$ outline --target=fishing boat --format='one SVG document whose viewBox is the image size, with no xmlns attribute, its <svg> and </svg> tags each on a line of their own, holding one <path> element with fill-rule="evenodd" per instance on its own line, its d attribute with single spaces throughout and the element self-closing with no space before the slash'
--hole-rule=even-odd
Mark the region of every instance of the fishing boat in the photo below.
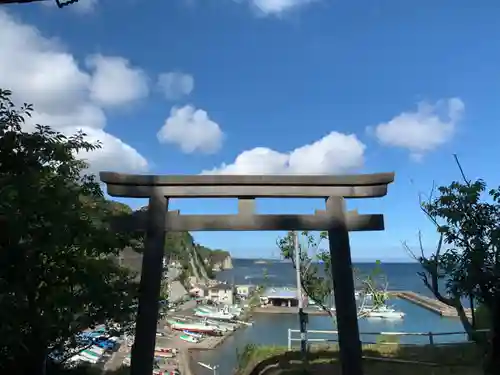
<svg viewBox="0 0 500 375">
<path fill-rule="evenodd" d="M 188 323 L 180 322 L 173 320 L 167 320 L 167 322 L 170 326 L 170 328 L 174 330 L 183 331 L 187 330 L 191 332 L 203 333 L 208 334 L 217 334 L 221 331 L 217 326 L 200 323 Z"/>
<path fill-rule="evenodd" d="M 362 310 L 367 318 L 393 319 L 402 319 L 405 315 L 405 313 L 396 310 L 385 305 L 381 306 L 379 306 L 371 309 L 366 307 Z"/>
<path fill-rule="evenodd" d="M 189 330 L 186 330 L 182 332 L 184 333 L 191 336 L 196 338 L 198 339 L 202 339 L 203 337 L 203 335 L 198 333 L 187 331 Z"/>
<path fill-rule="evenodd" d="M 177 353 L 177 349 L 175 348 L 164 347 L 156 346 L 155 349 L 155 351 L 160 352 L 169 352 L 175 354 Z"/>
<path fill-rule="evenodd" d="M 209 312 L 205 310 L 196 309 L 194 315 L 198 317 L 208 318 L 212 319 L 228 321 L 235 319 L 235 315 L 231 313 L 224 311 L 215 311 Z"/>
<path fill-rule="evenodd" d="M 173 353 L 169 352 L 165 352 L 155 351 L 154 353 L 154 357 L 157 358 L 173 358 L 175 355 Z"/>
<path fill-rule="evenodd" d="M 196 308 L 198 309 L 196 310 L 208 313 L 212 312 L 216 312 L 217 310 L 218 309 L 206 306 L 200 306 Z"/>
<path fill-rule="evenodd" d="M 191 343 L 199 343 L 199 340 L 196 338 L 192 336 L 185 334 L 178 337 L 182 340 Z"/>
<path fill-rule="evenodd" d="M 236 325 L 231 323 L 226 322 L 214 321 L 216 320 L 205 319 L 204 321 L 208 324 L 210 325 L 214 325 L 218 327 L 223 331 L 233 331 L 236 329 Z"/>
<path fill-rule="evenodd" d="M 98 350 L 91 348 L 83 351 L 79 353 L 80 358 L 84 361 L 89 362 L 93 364 L 95 364 L 102 358 L 103 354 L 102 351 L 100 354 Z M 96 348 L 99 349 L 101 348 Z"/>
</svg>

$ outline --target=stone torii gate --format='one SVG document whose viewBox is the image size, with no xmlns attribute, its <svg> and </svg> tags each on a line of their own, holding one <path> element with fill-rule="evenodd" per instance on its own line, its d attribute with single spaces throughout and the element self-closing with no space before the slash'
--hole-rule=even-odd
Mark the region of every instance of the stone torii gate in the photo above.
<svg viewBox="0 0 500 375">
<path fill-rule="evenodd" d="M 328 231 L 336 309 L 342 374 L 347 375 L 362 375 L 362 352 L 359 334 L 348 231 L 384 230 L 383 214 L 360 215 L 356 212 L 346 212 L 344 198 L 372 198 L 386 196 L 388 184 L 394 182 L 394 173 L 336 176 L 299 176 L 281 175 L 277 176 L 239 175 L 184 175 L 168 176 L 132 175 L 109 172 L 100 172 L 100 180 L 107 184 L 107 193 L 114 197 L 149 198 L 148 211 L 136 213 L 120 224 L 122 230 L 138 230 L 147 232 L 143 260 L 135 341 L 132 351 L 131 375 L 148 375 L 152 374 L 158 314 L 158 302 L 162 273 L 162 262 L 164 255 L 165 233 L 169 231 L 260 231 L 299 230 Z M 319 210 L 309 215 L 260 215 L 255 212 L 255 198 L 325 198 L 327 210 Z M 238 198 L 238 213 L 225 215 L 181 215 L 179 211 L 168 211 L 168 198 Z"/>
</svg>

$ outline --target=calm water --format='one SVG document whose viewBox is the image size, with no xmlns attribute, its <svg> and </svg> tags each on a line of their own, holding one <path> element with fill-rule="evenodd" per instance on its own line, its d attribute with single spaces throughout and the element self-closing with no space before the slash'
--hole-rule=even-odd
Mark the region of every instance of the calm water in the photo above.
<svg viewBox="0 0 500 375">
<path fill-rule="evenodd" d="M 246 344 L 286 345 L 288 328 L 299 329 L 298 317 L 292 314 L 288 315 L 256 314 L 254 318 L 254 325 L 238 331 L 218 348 L 212 351 L 199 352 L 199 359 L 203 362 L 220 365 L 219 375 L 231 375 L 236 363 L 236 352 L 237 348 L 243 349 Z M 395 321 L 359 319 L 360 332 L 458 332 L 462 332 L 463 328 L 458 320 L 453 318 L 444 318 L 405 301 L 396 299 L 389 303 L 407 314 L 403 319 Z M 295 285 L 295 274 L 291 264 L 283 263 L 254 264 L 253 260 L 233 260 L 233 269 L 220 272 L 217 276 L 218 280 L 223 280 L 237 284 L 265 284 L 274 286 Z M 424 287 L 417 274 L 420 269 L 418 264 L 389 263 L 382 264 L 382 268 L 388 279 L 390 290 L 412 290 L 426 295 L 430 295 L 429 291 Z M 308 329 L 315 330 L 335 330 L 336 328 L 330 319 L 324 316 L 310 316 Z M 461 341 L 465 339 L 465 335 L 435 337 L 435 342 L 442 342 Z M 415 336 L 402 338 L 401 343 L 423 343 L 428 342 L 428 338 Z M 369 272 L 375 264 L 364 263 L 354 265 L 362 271 Z M 363 342 L 374 342 L 377 338 L 372 335 L 361 334 Z M 267 281 L 263 276 L 263 268 L 267 268 L 268 276 Z M 325 338 L 324 334 L 317 337 L 310 333 L 309 338 Z M 200 368 L 200 374 L 209 375 L 210 371 L 205 372 Z M 296 341 L 294 345 L 300 344 Z"/>
</svg>

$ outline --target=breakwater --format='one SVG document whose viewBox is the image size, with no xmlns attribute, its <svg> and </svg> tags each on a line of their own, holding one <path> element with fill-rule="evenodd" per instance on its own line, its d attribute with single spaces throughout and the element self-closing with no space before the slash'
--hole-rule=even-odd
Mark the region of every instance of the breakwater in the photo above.
<svg viewBox="0 0 500 375">
<path fill-rule="evenodd" d="M 411 291 L 392 291 L 388 294 L 394 297 L 402 299 L 412 303 L 435 313 L 441 316 L 446 317 L 459 317 L 455 309 L 441 302 L 434 298 L 428 297 L 418 293 Z M 471 318 L 472 312 L 470 308 L 466 308 L 465 312 L 468 318 Z"/>
</svg>

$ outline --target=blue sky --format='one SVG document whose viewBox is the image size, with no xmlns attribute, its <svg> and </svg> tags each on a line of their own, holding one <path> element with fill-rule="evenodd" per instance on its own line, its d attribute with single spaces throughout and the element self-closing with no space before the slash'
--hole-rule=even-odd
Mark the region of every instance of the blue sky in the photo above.
<svg viewBox="0 0 500 375">
<path fill-rule="evenodd" d="M 451 154 L 457 153 L 469 178 L 483 178 L 492 186 L 500 184 L 494 159 L 500 113 L 500 3 L 493 1 L 416 1 L 198 0 L 142 1 L 83 0 L 63 9 L 39 4 L 3 6 L 0 12 L 0 86 L 13 89 L 18 100 L 35 103 L 34 121 L 50 125 L 65 133 L 84 128 L 92 140 L 101 139 L 104 149 L 87 157 L 94 172 L 102 169 L 154 174 L 193 174 L 225 168 L 226 173 L 349 173 L 396 172 L 396 179 L 386 198 L 349 202 L 349 206 L 363 213 L 384 213 L 386 231 L 351 234 L 353 259 L 408 260 L 400 242 L 406 240 L 415 245 L 417 232 L 420 228 L 430 249 L 435 242 L 435 234 L 418 208 L 418 192 L 428 192 L 434 183 L 445 184 L 460 177 Z M 218 233 L 196 233 L 196 240 L 207 246 L 228 249 L 235 257 L 256 257 L 276 255 L 275 240 L 278 233 Z M 311 213 L 322 204 L 321 200 L 268 200 L 257 203 L 261 213 Z M 185 213 L 236 213 L 236 201 L 201 200 L 171 202 Z M 126 202 L 135 207 L 145 204 L 138 200 Z"/>
</svg>

